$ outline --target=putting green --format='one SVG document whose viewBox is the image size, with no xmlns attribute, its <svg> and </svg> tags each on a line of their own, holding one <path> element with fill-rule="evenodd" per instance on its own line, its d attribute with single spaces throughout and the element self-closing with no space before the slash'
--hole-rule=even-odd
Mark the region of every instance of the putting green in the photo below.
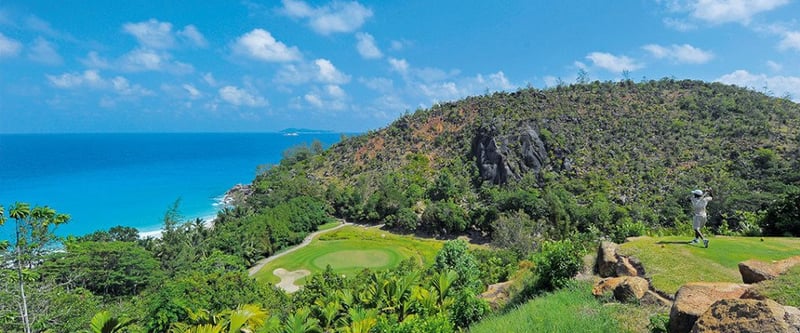
<svg viewBox="0 0 800 333">
<path fill-rule="evenodd" d="M 349 250 L 332 252 L 319 256 L 311 261 L 312 265 L 319 269 L 323 269 L 329 265 L 335 270 L 355 268 L 384 268 L 397 261 L 399 254 L 388 249 L 376 249 L 374 250 Z"/>
<path fill-rule="evenodd" d="M 358 226 L 349 226 L 323 234 L 314 239 L 309 245 L 279 258 L 267 264 L 253 276 L 258 280 L 268 282 L 272 284 L 278 283 L 280 279 L 272 273 L 276 269 L 281 268 L 291 271 L 305 269 L 315 273 L 323 272 L 328 265 L 338 274 L 348 275 L 355 274 L 366 268 L 373 270 L 387 269 L 397 266 L 403 259 L 412 258 L 416 260 L 422 265 L 429 265 L 442 245 L 440 241 L 421 239 L 411 236 L 393 234 L 383 230 Z M 305 283 L 306 278 L 302 278 L 294 283 L 301 285 Z"/>
</svg>

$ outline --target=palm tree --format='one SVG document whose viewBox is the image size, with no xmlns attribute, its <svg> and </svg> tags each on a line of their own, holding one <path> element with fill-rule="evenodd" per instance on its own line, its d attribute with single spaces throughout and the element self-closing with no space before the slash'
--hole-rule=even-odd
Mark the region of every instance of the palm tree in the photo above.
<svg viewBox="0 0 800 333">
<path fill-rule="evenodd" d="M 347 312 L 350 316 L 350 325 L 343 327 L 343 332 L 350 333 L 368 333 L 371 329 L 377 325 L 377 309 L 370 309 L 366 310 L 362 308 L 358 307 L 356 308 L 352 308 Z"/>
<path fill-rule="evenodd" d="M 130 319 L 118 318 L 114 316 L 108 311 L 101 311 L 94 316 L 91 321 L 90 326 L 90 330 L 84 331 L 87 333 L 113 333 L 122 332 L 122 329 L 132 324 L 134 322 Z"/>
<path fill-rule="evenodd" d="M 314 318 L 309 318 L 310 311 L 306 308 L 299 308 L 295 313 L 288 316 L 284 324 L 284 328 L 283 333 L 302 333 L 321 332 L 321 328 L 318 324 L 318 320 Z"/>
<path fill-rule="evenodd" d="M 1 204 L 0 207 L 0 226 L 3 226 L 6 220 L 6 218 L 4 214 L 4 208 Z M 0 251 L 4 251 L 8 248 L 9 244 L 7 240 L 2 240 L 4 241 L 0 241 Z"/>
<path fill-rule="evenodd" d="M 169 331 L 173 333 L 221 333 L 225 332 L 229 333 L 246 332 L 272 332 L 277 323 L 268 315 L 267 311 L 257 305 L 251 304 L 239 305 L 235 310 L 227 310 L 215 315 L 211 316 L 207 310 L 201 310 L 196 312 L 189 310 L 189 315 L 190 319 L 196 322 L 202 322 L 199 324 L 191 325 L 183 323 L 176 323 Z"/>
<path fill-rule="evenodd" d="M 432 281 L 432 286 L 438 293 L 439 298 L 438 301 L 438 305 L 444 309 L 446 306 L 446 300 L 449 291 L 453 284 L 458 278 L 458 274 L 453 270 L 448 270 L 446 271 L 440 272 L 435 275 Z"/>
<path fill-rule="evenodd" d="M 339 313 L 342 308 L 341 304 L 336 300 L 332 300 L 328 301 L 321 299 L 317 299 L 315 303 L 317 309 L 320 313 L 323 320 L 323 327 L 326 332 L 330 330 L 333 326 Z"/>
<path fill-rule="evenodd" d="M 243 332 L 251 332 L 256 328 L 263 326 L 266 320 L 269 316 L 267 312 L 257 305 L 251 304 L 244 304 L 246 305 L 241 305 L 234 310 L 226 312 L 229 326 L 228 333 Z"/>
<path fill-rule="evenodd" d="M 31 212 L 30 207 L 27 203 L 16 202 L 9 212 L 9 216 L 15 220 L 16 224 L 16 242 L 15 246 L 17 271 L 18 275 L 18 284 L 20 292 L 21 301 L 20 308 L 20 313 L 24 328 L 26 333 L 31 333 L 31 327 L 28 313 L 27 298 L 25 294 L 24 281 L 22 271 L 23 266 L 22 262 L 23 258 L 22 249 L 26 242 L 26 238 L 22 234 L 24 231 L 24 225 L 20 225 L 27 219 Z"/>
</svg>

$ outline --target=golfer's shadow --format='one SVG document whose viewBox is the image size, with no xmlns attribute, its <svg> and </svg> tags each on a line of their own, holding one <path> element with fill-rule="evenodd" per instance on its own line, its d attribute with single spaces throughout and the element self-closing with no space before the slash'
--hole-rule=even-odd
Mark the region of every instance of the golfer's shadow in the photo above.
<svg viewBox="0 0 800 333">
<path fill-rule="evenodd" d="M 655 243 L 658 244 L 691 244 L 691 241 L 659 241 Z"/>
</svg>

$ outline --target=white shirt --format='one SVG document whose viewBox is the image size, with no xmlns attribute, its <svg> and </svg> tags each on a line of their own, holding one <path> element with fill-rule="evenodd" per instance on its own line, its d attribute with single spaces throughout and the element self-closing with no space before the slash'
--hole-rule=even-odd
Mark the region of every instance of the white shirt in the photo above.
<svg viewBox="0 0 800 333">
<path fill-rule="evenodd" d="M 707 215 L 706 209 L 708 202 L 712 200 L 712 197 L 708 196 L 705 193 L 702 197 L 698 197 L 692 196 L 691 199 L 695 217 L 696 216 L 701 216 L 706 217 Z"/>
</svg>

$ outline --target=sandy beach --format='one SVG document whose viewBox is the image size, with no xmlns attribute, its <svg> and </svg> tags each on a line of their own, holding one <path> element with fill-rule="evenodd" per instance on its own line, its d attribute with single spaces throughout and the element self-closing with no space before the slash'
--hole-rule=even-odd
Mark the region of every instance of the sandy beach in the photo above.
<svg viewBox="0 0 800 333">
<path fill-rule="evenodd" d="M 139 238 L 142 239 L 151 238 L 160 239 L 163 232 L 163 228 L 158 230 L 142 231 L 141 229 L 139 232 Z M 216 220 L 216 215 L 209 215 L 207 216 L 201 217 L 204 226 L 209 229 L 213 229 L 214 223 L 215 218 Z M 188 222 L 194 220 L 193 218 L 186 220 Z"/>
</svg>

